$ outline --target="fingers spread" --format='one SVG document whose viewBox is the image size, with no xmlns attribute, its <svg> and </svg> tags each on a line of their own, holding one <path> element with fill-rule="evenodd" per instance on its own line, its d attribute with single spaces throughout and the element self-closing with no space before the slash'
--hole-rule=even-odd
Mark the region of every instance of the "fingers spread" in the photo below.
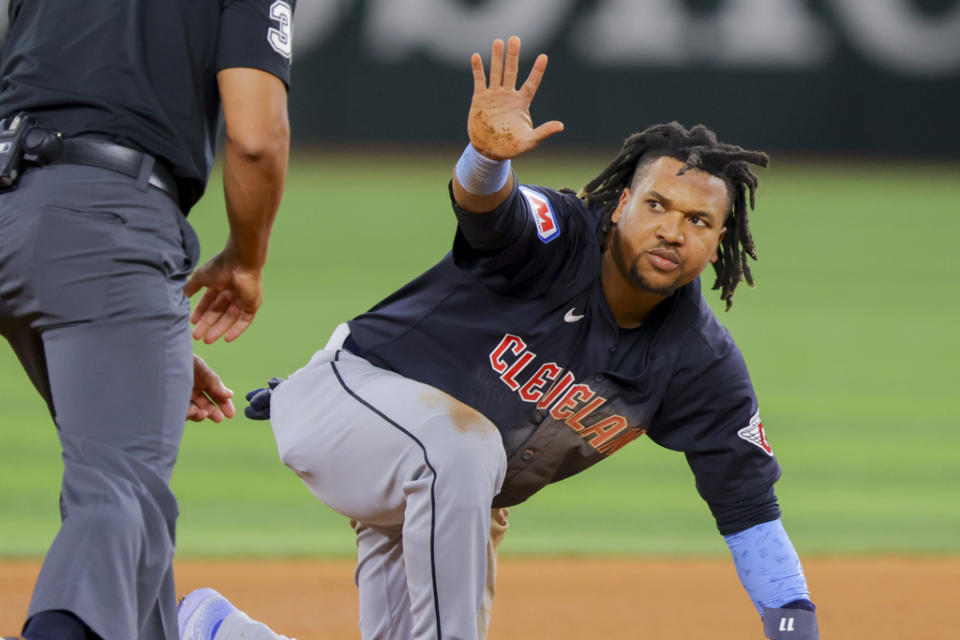
<svg viewBox="0 0 960 640">
<path fill-rule="evenodd" d="M 486 80 L 485 73 L 481 56 L 477 53 L 474 53 L 471 57 L 471 63 L 474 79 L 474 92 L 477 93 L 481 92 L 486 89 Z"/>
<path fill-rule="evenodd" d="M 490 66 L 490 79 L 489 86 L 493 88 L 501 86 L 502 82 L 504 46 L 504 42 L 500 39 L 495 39 L 492 44 L 492 48 Z"/>
<path fill-rule="evenodd" d="M 527 100 L 532 100 L 540 85 L 548 62 L 548 58 L 546 54 L 540 54 L 536 59 L 528 77 L 520 89 L 521 92 Z"/>
<path fill-rule="evenodd" d="M 233 324 L 223 337 L 226 342 L 231 342 L 240 336 L 252 323 L 254 316 L 254 314 L 243 312 L 237 321 L 233 323 Z"/>
<path fill-rule="evenodd" d="M 551 136 L 564 130 L 564 126 L 562 122 L 558 121 L 550 121 L 540 125 L 533 130 L 533 134 L 538 143 Z"/>
<path fill-rule="evenodd" d="M 230 305 L 219 317 L 216 321 L 207 331 L 203 337 L 205 343 L 210 344 L 214 342 L 226 333 L 240 318 L 242 313 L 238 306 Z"/>
<path fill-rule="evenodd" d="M 201 339 L 209 332 L 210 328 L 220 321 L 222 317 L 232 306 L 232 295 L 228 292 L 209 288 L 192 314 L 192 321 L 195 317 L 195 327 L 192 333 L 194 339 Z"/>
<path fill-rule="evenodd" d="M 514 89 L 516 85 L 519 64 L 520 40 L 517 36 L 513 36 L 508 39 L 502 85 L 507 88 Z"/>
</svg>

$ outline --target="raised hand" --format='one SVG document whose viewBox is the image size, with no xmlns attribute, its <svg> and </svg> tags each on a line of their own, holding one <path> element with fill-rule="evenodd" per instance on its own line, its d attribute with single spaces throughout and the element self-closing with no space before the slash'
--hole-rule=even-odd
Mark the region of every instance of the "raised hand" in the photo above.
<svg viewBox="0 0 960 640">
<path fill-rule="evenodd" d="M 473 54 L 471 61 L 474 79 L 474 91 L 468 118 L 468 134 L 475 149 L 486 157 L 496 160 L 502 160 L 514 158 L 534 148 L 547 137 L 563 130 L 563 124 L 558 121 L 550 121 L 534 128 L 529 108 L 538 89 L 547 65 L 547 55 L 541 54 L 537 57 L 526 81 L 518 90 L 516 84 L 521 43 L 519 37 L 511 36 L 506 45 L 506 52 L 502 40 L 494 39 L 491 56 L 489 84 L 485 75 L 482 57 L 477 53 Z"/>
</svg>

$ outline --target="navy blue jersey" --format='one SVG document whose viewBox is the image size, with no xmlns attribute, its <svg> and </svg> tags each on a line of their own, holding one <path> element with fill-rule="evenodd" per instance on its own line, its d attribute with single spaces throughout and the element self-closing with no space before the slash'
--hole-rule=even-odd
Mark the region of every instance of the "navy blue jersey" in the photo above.
<svg viewBox="0 0 960 640">
<path fill-rule="evenodd" d="M 215 73 L 227 68 L 248 67 L 263 70 L 289 82 L 293 0 L 9 0 L 10 23 L 0 66 L 0 118 L 26 110 L 42 124 L 60 130 L 66 137 L 85 135 L 108 139 L 156 156 L 177 177 L 186 211 L 203 193 L 213 162 L 220 120 L 220 102 Z"/>
<path fill-rule="evenodd" d="M 638 329 L 619 329 L 600 285 L 601 247 L 596 233 L 600 211 L 586 207 L 579 198 L 538 186 L 519 185 L 498 209 L 481 215 L 454 208 L 459 223 L 453 250 L 432 268 L 350 323 L 351 349 L 377 365 L 441 389 L 487 416 L 500 429 L 508 458 L 508 471 L 495 507 L 520 503 L 542 487 L 592 466 L 644 434 L 662 446 L 685 453 L 701 495 L 712 504 L 727 504 L 768 491 L 779 475 L 779 467 L 765 439 L 753 388 L 739 349 L 703 299 L 697 279 L 657 306 Z"/>
</svg>

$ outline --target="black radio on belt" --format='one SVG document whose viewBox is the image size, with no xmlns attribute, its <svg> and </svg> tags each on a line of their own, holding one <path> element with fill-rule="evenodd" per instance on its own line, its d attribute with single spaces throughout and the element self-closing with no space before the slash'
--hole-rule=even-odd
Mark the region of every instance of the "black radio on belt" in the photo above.
<svg viewBox="0 0 960 640">
<path fill-rule="evenodd" d="M 7 191 L 17 188 L 24 166 L 42 166 L 57 159 L 61 155 L 63 144 L 61 132 L 39 126 L 26 113 L 19 113 L 11 118 L 0 120 L 0 191 Z"/>
</svg>

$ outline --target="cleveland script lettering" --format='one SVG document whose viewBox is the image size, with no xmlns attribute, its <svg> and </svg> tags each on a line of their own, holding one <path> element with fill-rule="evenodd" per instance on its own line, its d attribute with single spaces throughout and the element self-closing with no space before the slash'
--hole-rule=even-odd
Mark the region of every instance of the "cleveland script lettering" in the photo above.
<svg viewBox="0 0 960 640">
<path fill-rule="evenodd" d="M 606 398 L 597 394 L 588 384 L 576 382 L 574 374 L 555 362 L 546 362 L 535 368 L 531 366 L 537 358 L 537 354 L 529 350 L 526 343 L 521 337 L 507 333 L 489 355 L 491 368 L 508 388 L 518 393 L 523 401 L 536 405 L 538 410 L 549 410 L 549 415 L 555 420 L 565 424 L 576 432 L 600 453 L 608 456 L 645 433 L 645 428 L 631 427 L 624 416 L 615 414 L 600 418 L 592 424 L 587 424 L 607 402 Z M 535 371 L 524 382 L 517 378 L 526 370 Z"/>
</svg>

